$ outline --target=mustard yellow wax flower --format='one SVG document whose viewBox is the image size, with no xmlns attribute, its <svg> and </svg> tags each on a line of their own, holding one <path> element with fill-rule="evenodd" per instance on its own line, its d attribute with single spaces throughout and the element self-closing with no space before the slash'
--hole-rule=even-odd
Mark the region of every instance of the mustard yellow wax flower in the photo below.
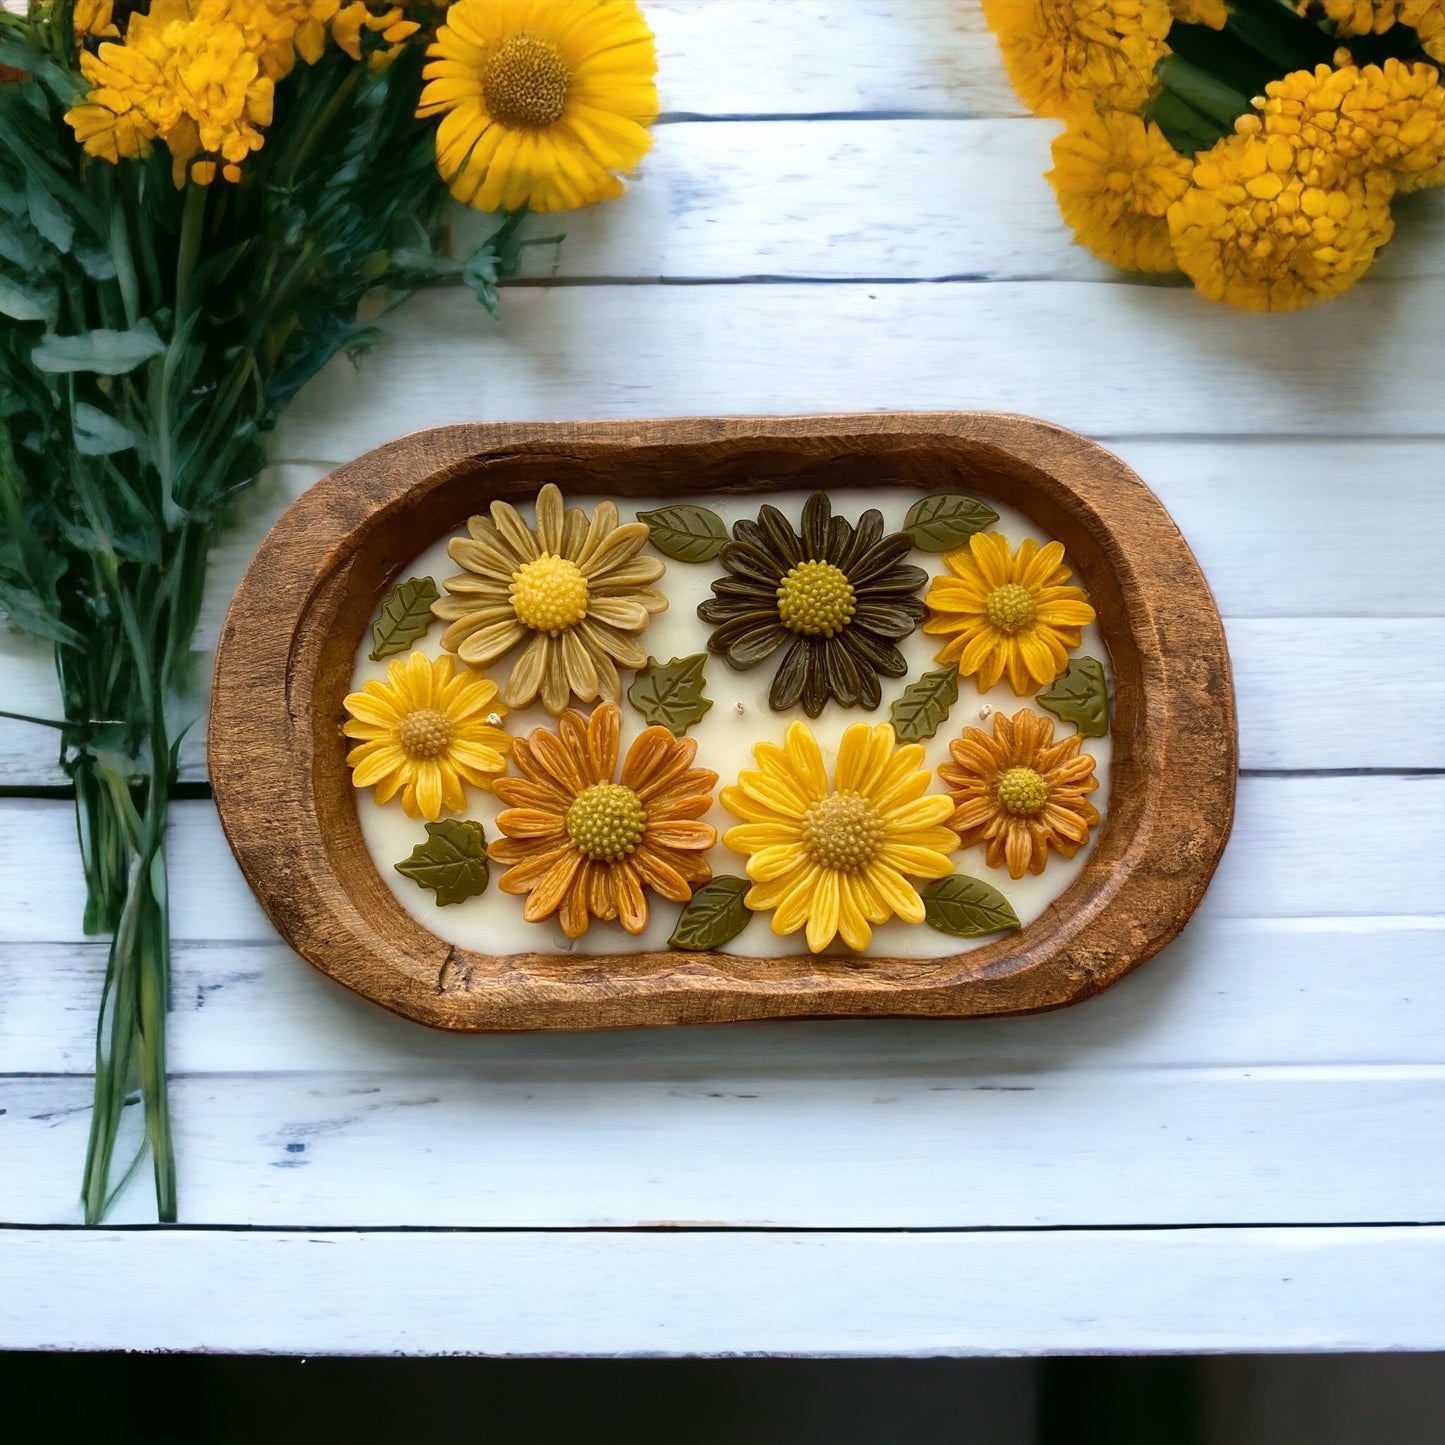
<svg viewBox="0 0 1445 1445">
<path fill-rule="evenodd" d="M 1170 7 L 1175 20 L 1187 24 L 1203 25 L 1217 30 L 1223 28 L 1228 20 L 1228 7 L 1225 0 L 1170 0 Z"/>
<path fill-rule="evenodd" d="M 542 212 L 566 210 L 619 196 L 625 188 L 616 173 L 631 170 L 651 146 L 647 127 L 658 113 L 654 38 L 633 0 L 456 0 L 429 51 L 419 117 L 442 116 L 436 140 L 438 170 L 457 199 L 484 211 L 525 207 Z"/>
<path fill-rule="evenodd" d="M 374 11 L 364 0 L 352 0 L 333 18 L 331 33 L 338 46 L 354 60 L 361 61 L 364 57 L 371 69 L 383 69 L 392 62 L 404 47 L 406 42 L 420 30 L 419 23 L 407 19 L 404 10 L 397 5 Z"/>
<path fill-rule="evenodd" d="M 372 680 L 343 700 L 349 717 L 342 731 L 359 743 L 347 756 L 356 788 L 374 787 L 376 803 L 385 804 L 399 793 L 407 815 L 436 821 L 443 811 L 455 813 L 466 808 L 466 785 L 487 788 L 504 769 L 513 740 L 497 725 L 507 712 L 492 681 L 468 669 L 457 669 L 450 655 L 431 660 L 421 651 L 391 661 L 385 681 Z"/>
<path fill-rule="evenodd" d="M 931 780 L 920 744 L 898 745 L 891 725 L 852 724 L 842 736 L 832 781 L 828 777 L 819 745 L 806 723 L 792 722 L 781 747 L 763 741 L 753 749 L 758 771 L 746 770 L 719 795 L 723 806 L 742 822 L 724 833 L 724 845 L 748 857 L 746 871 L 753 884 L 743 901 L 750 910 L 772 912 L 772 932 L 785 936 L 805 927 L 808 949 L 818 953 L 840 935 L 848 947 L 862 951 L 871 941 L 871 927 L 895 915 L 912 924 L 924 921 L 924 907 L 913 879 L 933 880 L 951 874 L 958 838 L 946 824 L 954 809 L 949 797 L 926 796 Z"/>
<path fill-rule="evenodd" d="M 1078 241 L 1106 262 L 1134 271 L 1168 272 L 1176 269 L 1166 216 L 1168 207 L 1186 191 L 1193 165 L 1172 148 L 1157 125 L 1124 111 L 1078 116 L 1053 143 L 1054 168 L 1046 175 L 1056 193 L 1061 213 Z"/>
<path fill-rule="evenodd" d="M 936 661 L 956 664 L 962 676 L 975 676 L 980 691 L 988 691 L 1005 675 L 1016 696 L 1030 695 L 1067 669 L 1069 649 L 1080 646 L 1080 628 L 1094 620 L 1096 614 L 1079 587 L 1068 585 L 1072 572 L 1064 563 L 1064 549 L 1056 540 L 1040 548 L 1033 539 L 1024 540 L 1015 554 L 1001 533 L 974 533 L 967 547 L 944 555 L 948 575 L 935 577 L 925 598 L 930 614 L 923 632 L 949 638 Z"/>
<path fill-rule="evenodd" d="M 1158 89 L 1154 66 L 1169 53 L 1165 40 L 1173 18 L 1167 0 L 982 0 L 986 22 L 997 37 L 1011 84 L 1024 103 L 1038 115 L 1065 119 L 1096 107 L 1140 110 Z"/>
<path fill-rule="evenodd" d="M 1282 136 L 1267 137 L 1246 130 L 1227 137 L 1196 157 L 1191 187 L 1167 214 L 1177 262 L 1203 295 L 1246 309 L 1264 312 L 1295 310 L 1343 292 L 1363 274 L 1394 230 L 1389 208 L 1394 189 L 1394 178 L 1383 170 L 1345 176 L 1331 186 L 1311 185 L 1295 168 L 1295 151 Z M 1241 117 L 1258 125 L 1258 116 Z"/>
</svg>

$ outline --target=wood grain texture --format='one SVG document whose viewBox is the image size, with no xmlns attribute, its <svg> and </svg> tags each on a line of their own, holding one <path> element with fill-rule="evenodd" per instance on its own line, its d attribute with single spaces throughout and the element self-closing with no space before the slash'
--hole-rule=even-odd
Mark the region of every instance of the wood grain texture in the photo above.
<svg viewBox="0 0 1445 1445">
<path fill-rule="evenodd" d="M 223 630 L 213 689 L 209 743 L 213 788 L 224 828 L 245 874 L 281 935 L 326 973 L 389 1008 L 434 1026 L 457 1029 L 599 1028 L 796 1016 L 1017 1013 L 1060 1006 L 1104 989 L 1168 943 L 1195 909 L 1222 852 L 1232 817 L 1237 748 L 1227 648 L 1214 602 L 1186 544 L 1152 493 L 1119 461 L 1085 439 L 1028 418 L 956 414 L 460 428 L 407 437 L 327 477 L 283 515 L 246 572 Z M 548 479 L 571 495 L 759 494 L 783 485 L 843 489 L 883 480 L 927 491 L 960 484 L 1020 508 L 1065 548 L 1093 598 L 1115 671 L 1111 801 L 1101 833 L 1081 876 L 1047 913 L 1020 933 L 945 960 L 786 958 L 664 952 L 605 959 L 579 954 L 478 955 L 444 943 L 404 912 L 377 875 L 360 834 L 340 730 L 355 651 L 377 600 L 409 558 L 493 497 L 528 498 Z M 276 799 L 298 797 L 279 815 Z"/>
</svg>

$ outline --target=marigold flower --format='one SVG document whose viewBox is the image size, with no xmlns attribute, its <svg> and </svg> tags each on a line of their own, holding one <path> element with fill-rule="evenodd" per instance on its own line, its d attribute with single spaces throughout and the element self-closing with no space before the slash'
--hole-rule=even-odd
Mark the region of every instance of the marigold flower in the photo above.
<svg viewBox="0 0 1445 1445">
<path fill-rule="evenodd" d="M 1158 126 L 1124 111 L 1078 116 L 1053 143 L 1054 168 L 1046 176 L 1056 192 L 1061 213 L 1078 242 L 1109 263 L 1134 271 L 1168 272 L 1176 269 L 1166 216 L 1169 205 L 1187 190 L 1192 163 L 1173 149 Z"/>
<path fill-rule="evenodd" d="M 1024 103 L 1038 115 L 1066 119 L 1095 107 L 1140 110 L 1158 89 L 1154 67 L 1169 52 L 1165 40 L 1173 18 L 1167 0 L 982 0 L 986 22 L 997 37 L 1011 84 Z"/>
<path fill-rule="evenodd" d="M 120 33 L 113 20 L 113 0 L 76 0 L 72 14 L 75 35 L 81 40 L 89 38 L 110 38 L 119 39 Z"/>
<path fill-rule="evenodd" d="M 486 0 L 456 0 L 430 48 L 418 117 L 442 116 L 436 140 L 438 170 L 457 199 L 484 211 L 525 207 L 542 212 L 566 210 L 619 196 L 625 188 L 616 173 L 630 171 L 651 146 L 647 127 L 658 113 L 654 39 L 634 0 L 599 0 L 582 6 L 569 0 L 515 0 L 505 5 Z"/>
<path fill-rule="evenodd" d="M 1203 25 L 1217 30 L 1223 28 L 1228 20 L 1228 7 L 1224 0 L 1170 0 L 1170 6 L 1174 19 L 1180 23 Z"/>
<path fill-rule="evenodd" d="M 719 801 L 742 822 L 724 833 L 724 845 L 747 856 L 746 872 L 754 885 L 743 899 L 748 909 L 773 912 L 771 931 L 785 936 L 805 927 L 808 949 L 818 953 L 840 935 L 849 948 L 864 950 L 871 940 L 871 926 L 897 916 L 909 923 L 924 922 L 925 909 L 913 880 L 943 878 L 952 872 L 958 837 L 946 824 L 954 807 L 944 795 L 925 796 L 931 780 L 920 744 L 897 745 L 892 725 L 853 724 L 843 734 L 831 782 L 817 740 L 804 722 L 789 724 L 782 747 L 762 741 L 753 749 L 758 771 L 743 770 L 736 785 L 723 788 Z"/>
<path fill-rule="evenodd" d="M 401 7 L 393 6 L 378 12 L 372 10 L 365 0 L 354 0 L 336 13 L 332 22 L 331 33 L 338 46 L 354 60 L 359 62 L 365 57 L 370 68 L 383 69 L 393 61 L 408 40 L 420 30 L 420 24 L 407 19 Z M 380 36 L 381 46 L 371 46 L 366 43 L 369 36 Z"/>
</svg>

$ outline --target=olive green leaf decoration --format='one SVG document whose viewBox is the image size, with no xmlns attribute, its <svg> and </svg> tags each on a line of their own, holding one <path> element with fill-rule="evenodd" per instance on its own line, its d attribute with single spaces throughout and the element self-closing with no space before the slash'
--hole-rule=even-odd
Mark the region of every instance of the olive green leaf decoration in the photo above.
<svg viewBox="0 0 1445 1445">
<path fill-rule="evenodd" d="M 1016 929 L 1021 926 L 1015 911 L 1003 894 L 984 881 L 961 874 L 955 874 L 926 884 L 919 892 L 925 907 L 925 922 L 935 930 L 957 937 L 975 937 Z"/>
<path fill-rule="evenodd" d="M 706 654 L 697 654 L 682 658 L 672 658 L 665 666 L 649 655 L 645 667 L 638 672 L 628 691 L 628 700 L 643 716 L 650 725 L 662 725 L 680 737 L 706 714 L 713 704 L 703 693 Z"/>
<path fill-rule="evenodd" d="M 1109 730 L 1108 689 L 1102 662 L 1092 657 L 1082 656 L 1073 660 L 1065 673 L 1046 691 L 1037 695 L 1038 703 L 1064 720 L 1075 723 L 1081 736 L 1104 737 Z"/>
<path fill-rule="evenodd" d="M 714 559 L 729 540 L 726 524 L 714 511 L 691 504 L 677 504 L 650 511 L 640 511 L 637 518 L 649 527 L 651 544 L 666 556 L 678 561 L 699 563 Z"/>
<path fill-rule="evenodd" d="M 957 493 L 946 493 L 927 496 L 914 503 L 907 513 L 902 530 L 910 535 L 915 547 L 923 552 L 940 553 L 950 551 L 964 544 L 970 536 L 987 528 L 999 520 L 998 513 L 977 498 Z"/>
<path fill-rule="evenodd" d="M 958 699 L 958 674 L 956 668 L 949 667 L 926 673 L 909 685 L 891 705 L 890 718 L 897 740 L 906 743 L 917 743 L 934 736 L 939 728 L 947 719 L 951 708 Z"/>
<path fill-rule="evenodd" d="M 742 900 L 752 885 L 748 879 L 730 875 L 719 875 L 697 889 L 681 913 L 669 943 L 669 947 L 691 951 L 707 951 L 718 947 L 740 934 L 752 916 Z"/>
<path fill-rule="evenodd" d="M 428 840 L 416 846 L 408 859 L 394 865 L 397 871 L 412 879 L 421 887 L 435 890 L 437 906 L 458 904 L 482 893 L 489 883 L 485 833 L 482 824 L 473 820 L 449 818 L 425 824 Z"/>
<path fill-rule="evenodd" d="M 433 620 L 431 605 L 440 595 L 432 577 L 416 577 L 400 583 L 391 589 L 383 600 L 379 617 L 373 625 L 373 649 L 369 655 L 371 660 L 378 661 L 407 650 L 429 630 Z"/>
</svg>

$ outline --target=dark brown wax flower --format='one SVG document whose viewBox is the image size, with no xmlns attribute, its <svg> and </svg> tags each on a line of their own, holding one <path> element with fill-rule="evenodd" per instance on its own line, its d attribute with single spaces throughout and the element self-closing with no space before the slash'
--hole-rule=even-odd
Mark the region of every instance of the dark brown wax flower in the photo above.
<svg viewBox="0 0 1445 1445">
<path fill-rule="evenodd" d="M 698 617 L 715 627 L 707 646 L 737 671 L 747 670 L 780 653 L 768 700 L 773 710 L 784 711 L 800 703 L 808 717 L 817 717 L 831 698 L 844 706 L 877 709 L 881 699 L 880 676 L 895 678 L 905 675 L 908 665 L 895 643 L 910 634 L 927 613 L 924 604 L 914 595 L 928 579 L 924 569 L 902 563 L 913 544 L 905 533 L 885 535 L 882 514 L 874 508 L 863 512 L 856 525 L 833 513 L 827 494 L 814 492 L 803 508 L 801 536 L 775 506 L 762 505 L 756 521 L 739 521 L 718 557 L 728 573 L 711 584 L 715 597 L 699 606 Z"/>
</svg>

